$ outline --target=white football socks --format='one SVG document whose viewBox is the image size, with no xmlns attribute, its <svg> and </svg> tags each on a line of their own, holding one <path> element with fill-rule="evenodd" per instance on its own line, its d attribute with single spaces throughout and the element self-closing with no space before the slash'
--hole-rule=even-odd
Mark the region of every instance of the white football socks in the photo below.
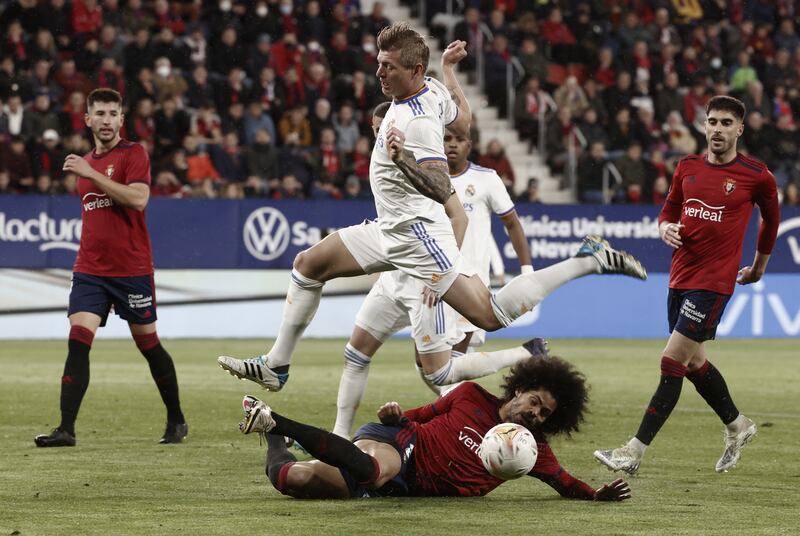
<svg viewBox="0 0 800 536">
<path fill-rule="evenodd" d="M 739 413 L 739 415 L 732 421 L 726 425 L 727 430 L 731 432 L 736 433 L 740 432 L 744 427 L 747 421 L 747 419 L 743 414 Z"/>
<path fill-rule="evenodd" d="M 474 352 L 458 356 L 454 354 L 446 365 L 432 373 L 424 375 L 426 381 L 438 386 L 448 385 L 467 380 L 471 380 L 487 376 L 531 357 L 529 352 L 520 346 L 513 348 L 491 352 Z"/>
<path fill-rule="evenodd" d="M 441 387 L 432 383 L 427 377 L 423 370 L 419 365 L 415 364 L 415 368 L 420 377 L 428 388 L 438 397 L 440 396 L 442 391 Z"/>
<path fill-rule="evenodd" d="M 337 415 L 333 433 L 349 440 L 356 412 L 364 395 L 367 383 L 371 357 L 359 351 L 348 342 L 344 351 L 345 365 L 340 382 L 337 399 Z"/>
<path fill-rule="evenodd" d="M 598 262 L 592 257 L 583 257 L 579 258 L 571 258 L 546 268 L 518 276 L 513 279 L 496 293 L 492 299 L 492 306 L 498 320 L 505 326 L 510 325 L 515 319 L 531 310 L 548 295 L 563 284 L 583 276 L 599 273 L 600 268 Z"/>
<path fill-rule="evenodd" d="M 293 352 L 305 329 L 314 317 L 318 307 L 324 283 L 305 277 L 296 270 L 292 270 L 292 277 L 284 306 L 282 320 L 275 343 L 267 355 L 267 366 L 273 368 L 290 364 Z"/>
<path fill-rule="evenodd" d="M 638 454 L 638 457 L 642 457 L 648 445 L 645 444 L 638 439 L 635 435 L 627 444 L 626 446 L 633 451 Z"/>
</svg>

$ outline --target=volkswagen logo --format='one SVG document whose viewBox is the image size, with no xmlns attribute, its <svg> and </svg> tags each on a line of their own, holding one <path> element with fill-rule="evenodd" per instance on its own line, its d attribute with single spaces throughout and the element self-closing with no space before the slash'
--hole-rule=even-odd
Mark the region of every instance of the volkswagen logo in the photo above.
<svg viewBox="0 0 800 536">
<path fill-rule="evenodd" d="M 270 261 L 282 255 L 287 249 L 290 238 L 290 226 L 285 216 L 275 208 L 269 207 L 262 207 L 252 212 L 245 221 L 243 229 L 243 239 L 248 252 L 257 259 L 264 261 Z"/>
</svg>

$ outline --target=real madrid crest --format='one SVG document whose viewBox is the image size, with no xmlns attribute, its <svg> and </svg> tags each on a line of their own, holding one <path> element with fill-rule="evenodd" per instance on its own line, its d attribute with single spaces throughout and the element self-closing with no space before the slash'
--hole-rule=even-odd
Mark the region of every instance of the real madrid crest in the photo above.
<svg viewBox="0 0 800 536">
<path fill-rule="evenodd" d="M 114 171 L 114 165 L 108 165 L 105 171 L 106 176 L 110 179 L 113 175 Z"/>
<path fill-rule="evenodd" d="M 474 185 L 470 184 L 471 185 L 468 185 L 465 192 L 467 196 L 474 196 L 475 194 L 475 189 Z"/>
<path fill-rule="evenodd" d="M 724 180 L 723 184 L 723 188 L 725 195 L 729 195 L 730 194 L 735 190 L 736 186 L 736 181 L 733 179 L 728 177 Z"/>
</svg>

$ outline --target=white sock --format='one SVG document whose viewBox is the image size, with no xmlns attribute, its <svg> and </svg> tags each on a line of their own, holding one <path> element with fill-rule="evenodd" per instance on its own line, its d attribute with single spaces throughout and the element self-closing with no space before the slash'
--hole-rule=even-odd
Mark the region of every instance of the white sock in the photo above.
<svg viewBox="0 0 800 536">
<path fill-rule="evenodd" d="M 739 415 L 732 421 L 726 425 L 727 429 L 732 432 L 739 432 L 744 426 L 746 422 L 746 418 L 743 414 L 739 413 Z"/>
<path fill-rule="evenodd" d="M 423 370 L 419 365 L 415 364 L 415 368 L 417 372 L 425 384 L 437 397 L 441 396 L 441 391 L 442 391 L 441 387 L 430 382 Z"/>
<path fill-rule="evenodd" d="M 426 379 L 434 385 L 443 386 L 463 381 L 477 379 L 494 373 L 530 357 L 530 353 L 522 347 L 517 347 L 493 352 L 475 352 L 462 355 L 458 357 L 453 356 L 445 366 L 430 374 L 425 375 Z"/>
<path fill-rule="evenodd" d="M 337 399 L 337 415 L 333 433 L 349 440 L 352 429 L 354 418 L 357 410 L 364 395 L 367 383 L 371 357 L 359 351 L 348 343 L 344 349 L 345 366 L 341 377 Z"/>
<path fill-rule="evenodd" d="M 638 438 L 634 437 L 628 442 L 627 446 L 632 450 L 638 454 L 640 458 L 644 453 L 647 447 L 647 445 L 641 442 Z"/>
<path fill-rule="evenodd" d="M 531 310 L 548 295 L 563 284 L 582 276 L 599 273 L 599 265 L 593 257 L 583 257 L 579 258 L 571 258 L 546 268 L 516 277 L 497 292 L 492 298 L 492 306 L 497 319 L 505 326 L 510 325 L 515 319 Z"/>
<path fill-rule="evenodd" d="M 292 270 L 292 278 L 284 305 L 282 321 L 279 330 L 277 339 L 267 356 L 267 367 L 289 366 L 295 348 L 302 336 L 305 329 L 314 317 L 318 307 L 324 283 L 307 278 L 295 270 Z"/>
</svg>

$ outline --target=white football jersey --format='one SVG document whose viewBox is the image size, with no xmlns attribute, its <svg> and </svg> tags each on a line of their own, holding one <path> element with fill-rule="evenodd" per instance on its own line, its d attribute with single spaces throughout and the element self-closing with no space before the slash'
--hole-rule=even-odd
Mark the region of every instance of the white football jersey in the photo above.
<svg viewBox="0 0 800 536">
<path fill-rule="evenodd" d="M 381 230 L 389 230 L 415 219 L 440 222 L 449 221 L 442 205 L 420 194 L 389 157 L 386 141 L 386 133 L 393 125 L 405 134 L 405 148 L 413 153 L 417 163 L 432 160 L 446 161 L 443 143 L 444 127 L 457 119 L 458 109 L 442 82 L 426 76 L 424 87 L 415 94 L 400 100 L 394 100 L 382 123 L 372 152 L 370 168 L 370 182 L 376 205 L 378 220 Z"/>
<path fill-rule="evenodd" d="M 451 181 L 463 205 L 469 221 L 461 249 L 462 272 L 478 274 L 482 281 L 488 286 L 489 282 L 491 251 L 487 241 L 492 240 L 491 225 L 491 214 L 504 215 L 515 209 L 514 205 L 501 179 L 494 170 L 468 162 L 466 170 L 459 175 L 451 176 Z"/>
</svg>

